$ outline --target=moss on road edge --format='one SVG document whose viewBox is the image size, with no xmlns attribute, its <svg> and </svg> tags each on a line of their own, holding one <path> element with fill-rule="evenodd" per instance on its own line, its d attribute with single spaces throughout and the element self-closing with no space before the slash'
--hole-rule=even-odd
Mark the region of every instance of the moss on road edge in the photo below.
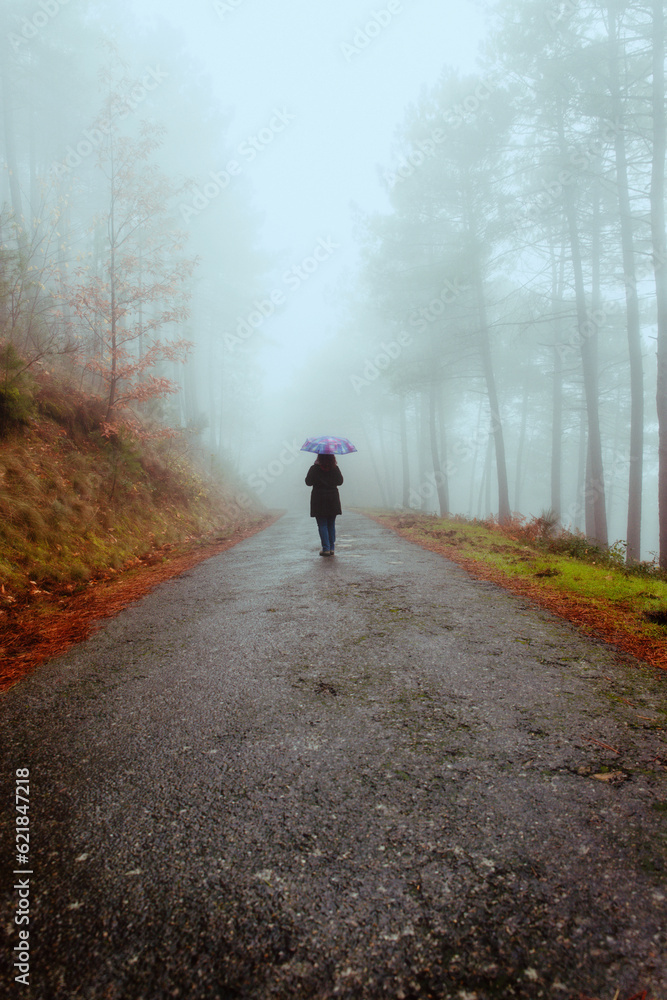
<svg viewBox="0 0 667 1000">
<path fill-rule="evenodd" d="M 560 565 L 579 567 L 581 574 L 596 573 L 601 584 L 610 593 L 616 593 L 616 571 L 606 566 L 597 567 L 568 557 L 550 556 L 481 523 L 470 524 L 414 513 L 404 514 L 365 509 L 360 512 L 405 538 L 458 564 L 474 577 L 487 580 L 529 600 L 575 624 L 583 630 L 660 669 L 667 670 L 667 629 L 662 625 L 653 624 L 644 617 L 647 604 L 657 606 L 667 591 L 667 585 L 659 581 L 644 581 L 634 596 L 619 592 L 617 596 L 590 595 L 574 589 Z"/>
</svg>

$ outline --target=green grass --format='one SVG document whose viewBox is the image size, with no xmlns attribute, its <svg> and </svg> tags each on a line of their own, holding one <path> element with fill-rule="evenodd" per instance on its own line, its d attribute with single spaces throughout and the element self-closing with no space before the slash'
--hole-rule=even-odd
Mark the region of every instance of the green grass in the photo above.
<svg viewBox="0 0 667 1000">
<path fill-rule="evenodd" d="M 446 519 L 416 514 L 392 515 L 376 510 L 371 515 L 393 524 L 407 537 L 448 547 L 454 550 L 457 556 L 483 563 L 506 577 L 525 581 L 547 592 L 573 595 L 590 605 L 616 609 L 620 615 L 628 613 L 637 617 L 643 636 L 659 639 L 667 637 L 667 578 L 658 570 L 642 565 L 634 570 L 624 567 L 617 549 L 604 550 L 586 542 L 581 536 L 569 536 L 565 533 L 554 538 L 547 535 L 530 537 L 530 526 L 516 521 L 506 528 L 484 522 L 467 522 L 457 519 Z M 548 549 L 573 548 L 581 557 Z M 660 619 L 664 613 L 664 624 L 649 620 L 648 615 Z"/>
</svg>

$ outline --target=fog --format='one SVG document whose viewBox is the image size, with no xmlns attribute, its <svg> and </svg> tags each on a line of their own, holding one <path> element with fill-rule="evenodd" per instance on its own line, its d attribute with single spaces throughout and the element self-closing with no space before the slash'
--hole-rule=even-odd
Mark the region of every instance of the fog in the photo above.
<svg viewBox="0 0 667 1000">
<path fill-rule="evenodd" d="M 341 459 L 344 505 L 385 507 L 473 517 L 548 516 L 603 543 L 627 542 L 631 561 L 658 553 L 659 397 L 656 345 L 664 342 L 664 107 L 661 4 L 479 1 L 381 0 L 377 3 L 247 0 L 97 2 L 4 0 L 2 8 L 2 190 L 3 335 L 31 365 L 82 371 L 92 391 L 111 392 L 107 415 L 112 424 L 125 401 L 144 425 L 153 422 L 179 430 L 201 462 L 216 474 L 232 471 L 267 505 L 306 511 L 305 473 L 312 457 L 298 451 L 307 436 L 338 433 L 352 439 L 359 452 Z"/>
</svg>

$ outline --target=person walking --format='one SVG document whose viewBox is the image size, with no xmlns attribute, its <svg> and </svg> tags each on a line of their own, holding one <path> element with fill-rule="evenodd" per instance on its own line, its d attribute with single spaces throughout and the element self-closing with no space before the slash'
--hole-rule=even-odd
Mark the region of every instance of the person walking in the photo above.
<svg viewBox="0 0 667 1000">
<path fill-rule="evenodd" d="M 312 487 L 310 502 L 310 516 L 316 519 L 318 529 L 322 545 L 320 556 L 330 557 L 334 555 L 336 531 L 335 526 L 336 516 L 342 513 L 338 486 L 343 484 L 343 477 L 334 454 L 318 454 L 305 479 L 306 485 Z"/>
</svg>

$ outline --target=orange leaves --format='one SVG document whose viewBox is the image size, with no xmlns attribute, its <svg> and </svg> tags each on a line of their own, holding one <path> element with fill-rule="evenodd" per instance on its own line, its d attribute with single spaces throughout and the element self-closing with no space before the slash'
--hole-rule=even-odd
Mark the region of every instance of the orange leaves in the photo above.
<svg viewBox="0 0 667 1000">
<path fill-rule="evenodd" d="M 96 126 L 106 137 L 99 150 L 99 164 L 106 179 L 106 210 L 91 221 L 91 230 L 95 235 L 95 254 L 84 265 L 77 266 L 75 280 L 63 289 L 63 297 L 86 336 L 84 368 L 93 375 L 106 394 L 106 436 L 111 437 L 120 426 L 134 426 L 133 418 L 121 413 L 124 408 L 177 392 L 178 385 L 162 373 L 161 364 L 183 362 L 190 345 L 183 339 L 160 340 L 159 333 L 166 327 L 176 328 L 187 318 L 188 282 L 196 265 L 196 259 L 182 257 L 183 234 L 175 229 L 168 210 L 176 188 L 151 158 L 163 139 L 163 126 L 143 123 L 139 136 L 122 134 L 120 123 L 124 116 L 119 113 L 131 82 L 124 67 L 116 63 L 108 71 L 108 96 Z"/>
<path fill-rule="evenodd" d="M 153 398 L 175 393 L 179 391 L 178 384 L 166 378 L 153 376 L 151 375 L 134 386 L 130 397 L 127 395 L 117 397 L 119 402 L 129 402 L 131 400 L 137 402 L 144 402 Z"/>
</svg>

